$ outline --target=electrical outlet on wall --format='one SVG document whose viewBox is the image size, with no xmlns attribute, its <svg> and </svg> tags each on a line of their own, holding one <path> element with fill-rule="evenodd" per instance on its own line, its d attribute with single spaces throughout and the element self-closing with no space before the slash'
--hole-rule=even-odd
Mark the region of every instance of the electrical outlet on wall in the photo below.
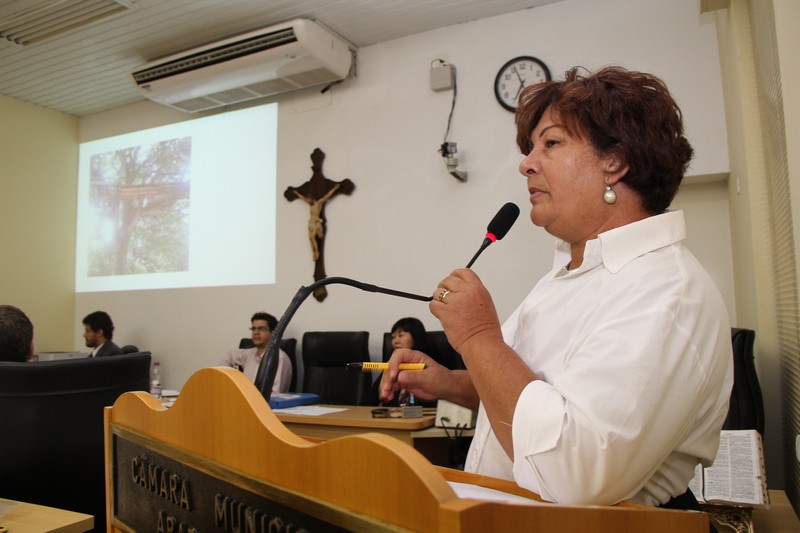
<svg viewBox="0 0 800 533">
<path fill-rule="evenodd" d="M 432 62 L 430 72 L 430 88 L 434 91 L 440 91 L 453 89 L 454 85 L 455 73 L 454 66 L 446 62 L 441 62 L 438 58 Z"/>
</svg>

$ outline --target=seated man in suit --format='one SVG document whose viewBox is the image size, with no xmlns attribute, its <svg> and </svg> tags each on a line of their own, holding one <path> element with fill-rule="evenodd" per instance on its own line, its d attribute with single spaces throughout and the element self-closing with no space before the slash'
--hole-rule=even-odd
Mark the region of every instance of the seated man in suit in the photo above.
<svg viewBox="0 0 800 533">
<path fill-rule="evenodd" d="M 33 325 L 23 311 L 11 305 L 0 305 L 0 361 L 25 362 L 29 360 L 33 352 Z"/>
<path fill-rule="evenodd" d="M 114 326 L 110 316 L 106 312 L 100 311 L 96 311 L 86 316 L 82 321 L 84 326 L 85 331 L 83 335 L 87 347 L 92 348 L 89 357 L 97 357 L 119 355 L 123 353 L 121 348 L 112 342 Z"/>
<path fill-rule="evenodd" d="M 230 350 L 219 365 L 241 369 L 250 381 L 254 382 L 256 377 L 261 360 L 266 352 L 274 329 L 277 325 L 277 318 L 265 312 L 256 312 L 251 319 L 251 337 L 254 346 L 251 348 Z M 271 392 L 286 392 L 290 386 L 292 375 L 292 367 L 288 356 L 283 350 L 279 350 L 279 360 L 277 372 Z"/>
</svg>

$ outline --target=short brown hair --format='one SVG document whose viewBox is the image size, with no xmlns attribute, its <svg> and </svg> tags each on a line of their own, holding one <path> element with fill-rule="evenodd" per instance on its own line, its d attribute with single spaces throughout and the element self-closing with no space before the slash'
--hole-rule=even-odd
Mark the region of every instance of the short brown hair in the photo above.
<svg viewBox="0 0 800 533">
<path fill-rule="evenodd" d="M 28 360 L 30 354 L 33 337 L 33 325 L 25 313 L 16 307 L 9 305 L 0 305 L 0 360 L 7 361 L 11 361 L 24 362 Z"/>
<path fill-rule="evenodd" d="M 262 311 L 260 312 L 256 312 L 251 318 L 251 322 L 258 320 L 262 320 L 267 322 L 270 331 L 274 331 L 276 327 L 278 322 L 276 318 L 272 315 L 268 313 Z"/>
<path fill-rule="evenodd" d="M 644 209 L 653 214 L 661 213 L 668 208 L 675 195 L 693 155 L 693 148 L 684 136 L 682 114 L 663 81 L 650 74 L 632 71 L 619 67 L 606 67 L 594 73 L 581 74 L 582 68 L 575 67 L 566 72 L 564 80 L 539 83 L 525 88 L 519 98 L 519 106 L 516 113 L 517 143 L 522 153 L 528 155 L 531 150 L 531 134 L 548 108 L 557 113 L 568 133 L 587 140 L 599 154 L 617 156 L 623 165 L 630 167 L 622 180 L 639 194 Z"/>
</svg>

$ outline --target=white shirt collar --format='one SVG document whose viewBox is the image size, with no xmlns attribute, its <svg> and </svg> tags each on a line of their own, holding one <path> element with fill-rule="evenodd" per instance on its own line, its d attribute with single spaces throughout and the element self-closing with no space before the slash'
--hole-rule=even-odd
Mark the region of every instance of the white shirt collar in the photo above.
<svg viewBox="0 0 800 533">
<path fill-rule="evenodd" d="M 587 271 L 602 264 L 612 273 L 616 273 L 632 260 L 647 253 L 673 244 L 687 238 L 683 211 L 669 211 L 601 233 L 597 238 L 587 241 L 584 251 L 584 258 L 580 267 L 571 272 Z M 558 272 L 562 271 L 571 258 L 570 245 L 559 238 L 556 242 L 553 268 Z"/>
</svg>

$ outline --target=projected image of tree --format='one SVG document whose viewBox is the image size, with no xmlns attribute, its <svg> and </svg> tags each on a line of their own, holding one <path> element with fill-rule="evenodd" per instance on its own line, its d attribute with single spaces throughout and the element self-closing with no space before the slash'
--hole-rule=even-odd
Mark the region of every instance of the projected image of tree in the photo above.
<svg viewBox="0 0 800 533">
<path fill-rule="evenodd" d="M 189 245 L 189 226 L 191 137 L 183 137 L 145 145 L 126 148 L 92 156 L 90 162 L 89 201 L 93 216 L 91 236 L 88 251 L 88 276 L 101 276 L 186 271 L 188 267 Z"/>
</svg>

